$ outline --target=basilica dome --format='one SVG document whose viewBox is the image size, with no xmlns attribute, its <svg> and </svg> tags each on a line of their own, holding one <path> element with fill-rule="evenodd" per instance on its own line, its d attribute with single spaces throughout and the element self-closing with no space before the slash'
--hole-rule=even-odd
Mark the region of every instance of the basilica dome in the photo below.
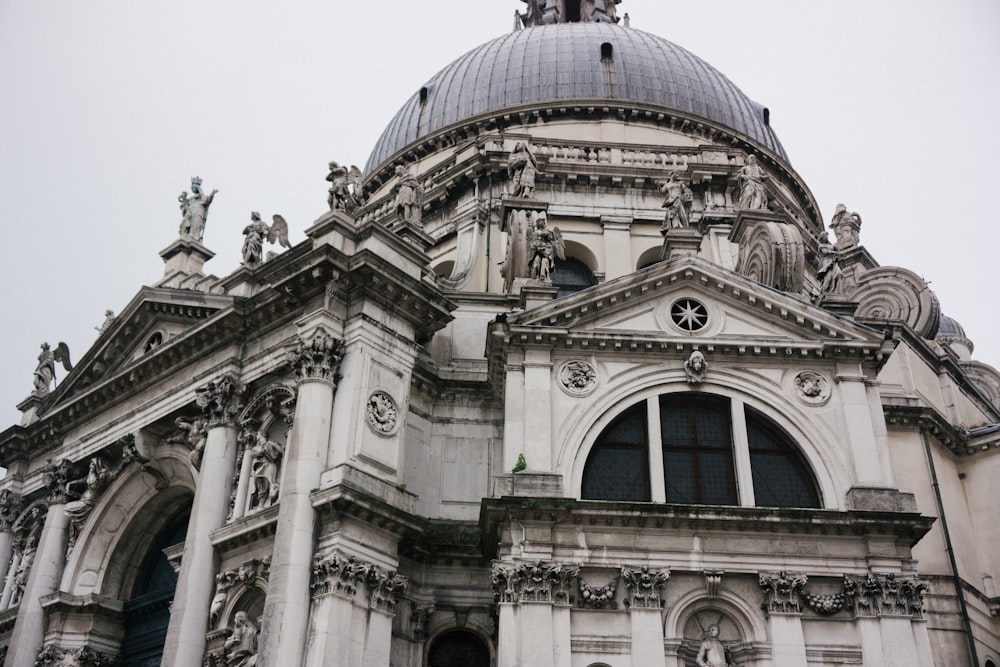
<svg viewBox="0 0 1000 667">
<path fill-rule="evenodd" d="M 436 74 L 404 104 L 385 129 L 369 157 L 364 171 L 368 174 L 399 151 L 425 137 L 452 126 L 546 104 L 585 105 L 619 103 L 664 109 L 694 120 L 703 119 L 732 132 L 753 145 L 786 159 L 781 143 L 769 125 L 767 109 L 752 100 L 716 69 L 687 50 L 653 34 L 611 23 L 587 22 L 533 26 L 496 38 L 463 55 Z"/>
</svg>

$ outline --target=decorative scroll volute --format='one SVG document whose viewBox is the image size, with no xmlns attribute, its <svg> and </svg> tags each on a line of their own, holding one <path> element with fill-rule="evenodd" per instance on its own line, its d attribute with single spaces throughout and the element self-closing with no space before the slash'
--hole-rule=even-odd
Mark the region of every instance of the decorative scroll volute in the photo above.
<svg viewBox="0 0 1000 667">
<path fill-rule="evenodd" d="M 245 388 L 234 376 L 227 374 L 211 382 L 196 391 L 196 403 L 202 410 L 209 423 L 209 426 L 228 426 L 236 423 L 239 414 L 243 407 Z"/>
<path fill-rule="evenodd" d="M 343 341 L 338 340 L 321 328 L 316 330 L 308 341 L 300 339 L 297 345 L 287 352 L 287 360 L 294 370 L 299 381 L 311 379 L 321 379 L 335 384 L 343 354 Z"/>
</svg>

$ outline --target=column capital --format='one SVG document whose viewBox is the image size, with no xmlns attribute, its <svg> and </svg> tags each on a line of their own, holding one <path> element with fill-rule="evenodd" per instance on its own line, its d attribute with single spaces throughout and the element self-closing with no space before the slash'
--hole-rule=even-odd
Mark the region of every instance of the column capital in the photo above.
<svg viewBox="0 0 1000 667">
<path fill-rule="evenodd" d="M 879 574 L 869 573 L 866 579 L 858 579 L 845 575 L 843 589 L 847 604 L 852 608 L 856 617 L 875 617 L 890 616 L 916 618 L 923 618 L 923 593 L 929 587 L 925 581 L 915 578 L 896 578 L 895 574 Z"/>
<path fill-rule="evenodd" d="M 9 532 L 12 528 L 24 505 L 24 497 L 13 492 L 9 489 L 5 489 L 0 492 L 0 532 Z"/>
<path fill-rule="evenodd" d="M 202 410 L 208 421 L 209 427 L 220 426 L 229 426 L 235 424 L 243 406 L 245 387 L 238 381 L 234 375 L 228 373 L 196 390 L 196 403 Z"/>
<path fill-rule="evenodd" d="M 559 604 L 569 604 L 569 597 L 573 582 L 579 576 L 579 567 L 574 565 L 566 565 L 559 563 L 545 563 L 539 560 L 533 563 L 505 564 L 494 561 L 492 568 L 492 585 L 494 592 L 494 597 L 497 602 L 551 602 Z"/>
<path fill-rule="evenodd" d="M 69 501 L 68 483 L 75 478 L 74 466 L 64 458 L 47 464 L 43 470 L 44 483 L 47 490 L 47 500 L 49 504 L 63 504 Z"/>
<path fill-rule="evenodd" d="M 322 327 L 316 329 L 308 339 L 300 337 L 297 345 L 287 351 L 286 356 L 289 363 L 295 372 L 299 382 L 311 379 L 324 380 L 335 384 L 343 355 L 344 341 L 335 338 Z"/>
<path fill-rule="evenodd" d="M 644 565 L 639 568 L 622 567 L 622 579 L 625 584 L 628 595 L 629 607 L 633 609 L 638 608 L 646 608 L 659 609 L 663 604 L 659 593 L 666 587 L 670 574 L 668 569 L 651 571 L 648 565 Z"/>
<path fill-rule="evenodd" d="M 806 574 L 795 574 L 782 571 L 777 573 L 759 573 L 758 582 L 765 598 L 762 606 L 768 615 L 773 614 L 802 614 L 802 607 L 800 596 L 808 580 Z"/>
</svg>

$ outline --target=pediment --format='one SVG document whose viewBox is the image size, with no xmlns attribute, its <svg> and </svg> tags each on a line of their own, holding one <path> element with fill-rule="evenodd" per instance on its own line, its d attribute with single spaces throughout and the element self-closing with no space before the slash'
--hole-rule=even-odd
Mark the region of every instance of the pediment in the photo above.
<svg viewBox="0 0 1000 667">
<path fill-rule="evenodd" d="M 770 346 L 788 343 L 855 343 L 879 345 L 883 338 L 881 333 L 851 320 L 834 314 L 796 297 L 762 285 L 698 257 L 683 256 L 655 265 L 563 298 L 508 316 L 507 323 L 511 331 L 519 329 L 565 331 L 569 334 L 649 341 L 681 341 L 685 344 Z"/>
</svg>

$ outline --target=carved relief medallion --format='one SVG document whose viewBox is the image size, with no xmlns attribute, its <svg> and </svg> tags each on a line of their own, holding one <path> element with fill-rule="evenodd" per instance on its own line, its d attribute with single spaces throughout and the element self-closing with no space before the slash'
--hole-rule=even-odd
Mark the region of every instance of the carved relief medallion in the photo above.
<svg viewBox="0 0 1000 667">
<path fill-rule="evenodd" d="M 796 389 L 798 397 L 801 401 L 809 405 L 820 405 L 825 403 L 830 397 L 830 385 L 824 376 L 816 372 L 806 370 L 798 373 L 794 379 L 794 385 Z"/>
<path fill-rule="evenodd" d="M 597 374 L 595 368 L 588 362 L 577 360 L 564 363 L 558 370 L 559 385 L 568 395 L 579 397 L 590 395 L 597 387 Z"/>
<path fill-rule="evenodd" d="M 394 434 L 398 425 L 398 409 L 396 403 L 388 393 L 380 390 L 374 392 L 369 396 L 366 406 L 366 411 L 369 425 L 377 434 L 386 436 Z"/>
</svg>

